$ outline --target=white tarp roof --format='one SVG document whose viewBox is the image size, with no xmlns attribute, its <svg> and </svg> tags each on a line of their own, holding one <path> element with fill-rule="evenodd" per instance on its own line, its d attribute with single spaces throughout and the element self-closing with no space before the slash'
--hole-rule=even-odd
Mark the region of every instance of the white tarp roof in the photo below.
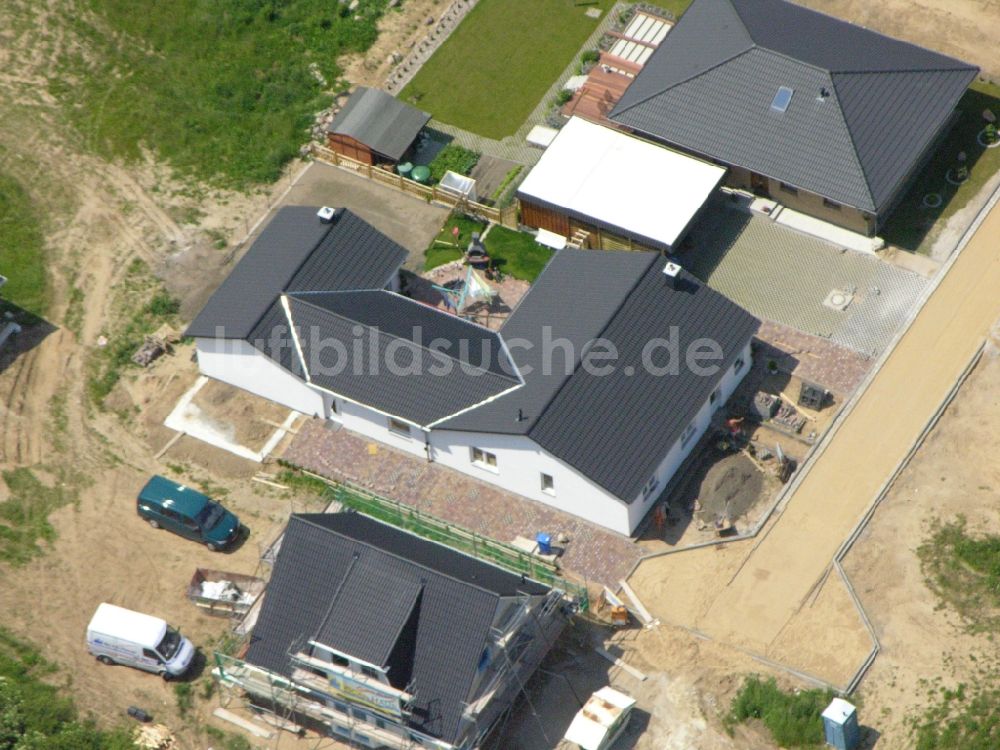
<svg viewBox="0 0 1000 750">
<path fill-rule="evenodd" d="M 619 229 L 635 237 L 672 247 L 724 176 L 726 169 L 574 116 L 562 129 L 519 188 L 519 196 L 565 210 L 585 220 L 587 216 L 597 224 Z"/>
</svg>

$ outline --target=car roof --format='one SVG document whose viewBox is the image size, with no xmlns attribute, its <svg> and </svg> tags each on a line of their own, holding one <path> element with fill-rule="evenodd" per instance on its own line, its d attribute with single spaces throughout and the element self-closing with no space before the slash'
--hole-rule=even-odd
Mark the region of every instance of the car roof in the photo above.
<svg viewBox="0 0 1000 750">
<path fill-rule="evenodd" d="M 212 499 L 196 490 L 156 474 L 147 483 L 139 493 L 138 499 L 170 508 L 179 513 L 189 515 L 197 514 Z"/>
</svg>

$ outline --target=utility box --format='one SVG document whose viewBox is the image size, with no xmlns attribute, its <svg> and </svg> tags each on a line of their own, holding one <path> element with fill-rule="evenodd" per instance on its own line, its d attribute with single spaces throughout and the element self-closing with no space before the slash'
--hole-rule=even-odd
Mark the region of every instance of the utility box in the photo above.
<svg viewBox="0 0 1000 750">
<path fill-rule="evenodd" d="M 860 732 L 856 707 L 841 698 L 834 698 L 822 715 L 824 726 L 825 743 L 837 750 L 854 750 L 858 747 L 860 740 Z"/>
</svg>

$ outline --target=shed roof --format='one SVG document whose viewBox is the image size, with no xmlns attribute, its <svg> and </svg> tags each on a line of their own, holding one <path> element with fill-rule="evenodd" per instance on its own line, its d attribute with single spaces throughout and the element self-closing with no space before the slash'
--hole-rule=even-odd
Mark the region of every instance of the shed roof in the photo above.
<svg viewBox="0 0 1000 750">
<path fill-rule="evenodd" d="M 566 124 L 518 189 L 520 199 L 558 210 L 579 219 L 666 249 L 674 246 L 725 174 L 723 168 L 574 116 Z"/>
<path fill-rule="evenodd" d="M 870 213 L 889 207 L 949 117 L 979 69 L 969 64 L 781 0 L 695 0 L 612 110 L 608 119 L 647 135 L 719 161 L 754 171 Z M 785 110 L 771 107 L 780 87 L 794 91 Z"/>
<path fill-rule="evenodd" d="M 359 86 L 352 94 L 347 102 L 328 127 L 328 132 L 348 136 L 368 146 L 371 150 L 395 160 L 400 159 L 429 120 L 431 115 L 406 104 L 380 89 Z"/>
</svg>

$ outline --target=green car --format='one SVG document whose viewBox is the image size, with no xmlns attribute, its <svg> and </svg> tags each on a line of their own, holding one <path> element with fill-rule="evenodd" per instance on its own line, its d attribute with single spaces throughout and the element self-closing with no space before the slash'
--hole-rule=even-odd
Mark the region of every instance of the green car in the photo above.
<svg viewBox="0 0 1000 750">
<path fill-rule="evenodd" d="M 224 549 L 236 540 L 240 532 L 240 522 L 235 515 L 202 493 L 156 474 L 149 480 L 140 492 L 137 499 L 137 511 L 139 516 L 144 519 L 154 528 L 163 528 L 188 538 L 205 544 L 207 548 L 214 551 Z"/>
</svg>

